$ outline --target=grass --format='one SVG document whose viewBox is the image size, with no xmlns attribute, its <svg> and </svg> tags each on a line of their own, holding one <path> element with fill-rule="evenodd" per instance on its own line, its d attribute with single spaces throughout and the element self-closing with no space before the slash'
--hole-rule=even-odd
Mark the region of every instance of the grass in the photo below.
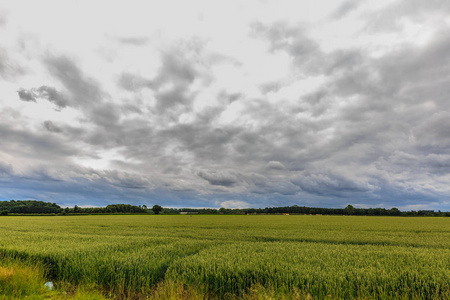
<svg viewBox="0 0 450 300">
<path fill-rule="evenodd" d="M 105 298 L 136 299 L 150 297 L 154 299 L 368 299 L 450 299 L 450 218 L 355 217 L 325 216 L 104 216 L 0 217 L 0 296 L 23 298 L 24 295 L 56 299 L 99 299 Z M 56 291 L 43 290 L 43 284 L 49 280 L 55 282 Z M 22 285 L 24 281 L 34 284 Z"/>
</svg>

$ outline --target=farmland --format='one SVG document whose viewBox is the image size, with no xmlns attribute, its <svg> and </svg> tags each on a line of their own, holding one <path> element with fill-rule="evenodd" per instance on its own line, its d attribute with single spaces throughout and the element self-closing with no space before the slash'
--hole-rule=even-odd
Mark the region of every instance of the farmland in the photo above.
<svg viewBox="0 0 450 300">
<path fill-rule="evenodd" d="M 10 216 L 0 218 L 0 262 L 4 265 L 14 261 L 35 262 L 45 268 L 45 278 L 60 285 L 90 286 L 111 297 L 145 297 L 153 294 L 158 287 L 171 284 L 181 284 L 184 290 L 194 289 L 206 297 L 221 299 L 251 297 L 261 293 L 274 298 L 289 298 L 302 297 L 341 299 L 383 299 L 387 298 L 450 299 L 450 218 L 361 217 L 292 215 L 240 216 L 163 216 L 116 215 L 112 216 L 52 216 L 21 217 Z"/>
</svg>

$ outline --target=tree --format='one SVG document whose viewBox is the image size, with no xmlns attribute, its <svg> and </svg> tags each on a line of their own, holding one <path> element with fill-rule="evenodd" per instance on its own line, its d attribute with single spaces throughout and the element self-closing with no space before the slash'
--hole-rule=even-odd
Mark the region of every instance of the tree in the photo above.
<svg viewBox="0 0 450 300">
<path fill-rule="evenodd" d="M 163 209 L 162 207 L 158 205 L 154 205 L 152 208 L 152 210 L 155 214 L 159 214 L 162 210 Z"/>
<path fill-rule="evenodd" d="M 398 216 L 402 213 L 401 212 L 398 208 L 394 207 L 389 210 L 389 215 L 396 216 Z"/>
<path fill-rule="evenodd" d="M 352 205 L 348 205 L 345 209 L 345 210 L 347 214 L 347 215 L 351 215 L 355 214 L 355 209 Z"/>
</svg>

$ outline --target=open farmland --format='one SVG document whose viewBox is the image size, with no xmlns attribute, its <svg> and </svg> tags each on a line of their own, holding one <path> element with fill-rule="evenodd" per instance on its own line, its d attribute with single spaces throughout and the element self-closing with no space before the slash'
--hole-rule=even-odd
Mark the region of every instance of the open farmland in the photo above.
<svg viewBox="0 0 450 300">
<path fill-rule="evenodd" d="M 391 298 L 450 299 L 450 218 L 354 217 L 332 216 L 147 216 L 110 216 L 0 217 L 0 250 L 4 262 L 14 259 L 26 260 L 33 259 L 46 265 L 48 278 L 56 282 L 95 286 L 107 295 L 149 295 L 159 283 L 180 282 L 186 287 L 195 287 L 209 297 L 226 298 L 247 296 L 259 289 L 273 297 L 309 296 L 320 299 L 327 297 L 342 299 L 356 298 L 367 299 Z"/>
</svg>

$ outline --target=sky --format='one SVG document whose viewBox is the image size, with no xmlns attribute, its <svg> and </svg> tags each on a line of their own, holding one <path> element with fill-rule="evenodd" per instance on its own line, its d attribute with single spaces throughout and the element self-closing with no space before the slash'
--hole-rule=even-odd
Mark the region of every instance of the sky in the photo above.
<svg viewBox="0 0 450 300">
<path fill-rule="evenodd" d="M 237 208 L 282 206 L 343 207 L 349 204 L 358 207 L 397 207 L 402 210 L 450 210 L 450 2 L 446 0 L 338 0 L 154 1 L 7 1 L 0 2 L 0 200 L 34 199 L 66 206 L 103 206 L 120 203 L 146 206 Z"/>
</svg>

